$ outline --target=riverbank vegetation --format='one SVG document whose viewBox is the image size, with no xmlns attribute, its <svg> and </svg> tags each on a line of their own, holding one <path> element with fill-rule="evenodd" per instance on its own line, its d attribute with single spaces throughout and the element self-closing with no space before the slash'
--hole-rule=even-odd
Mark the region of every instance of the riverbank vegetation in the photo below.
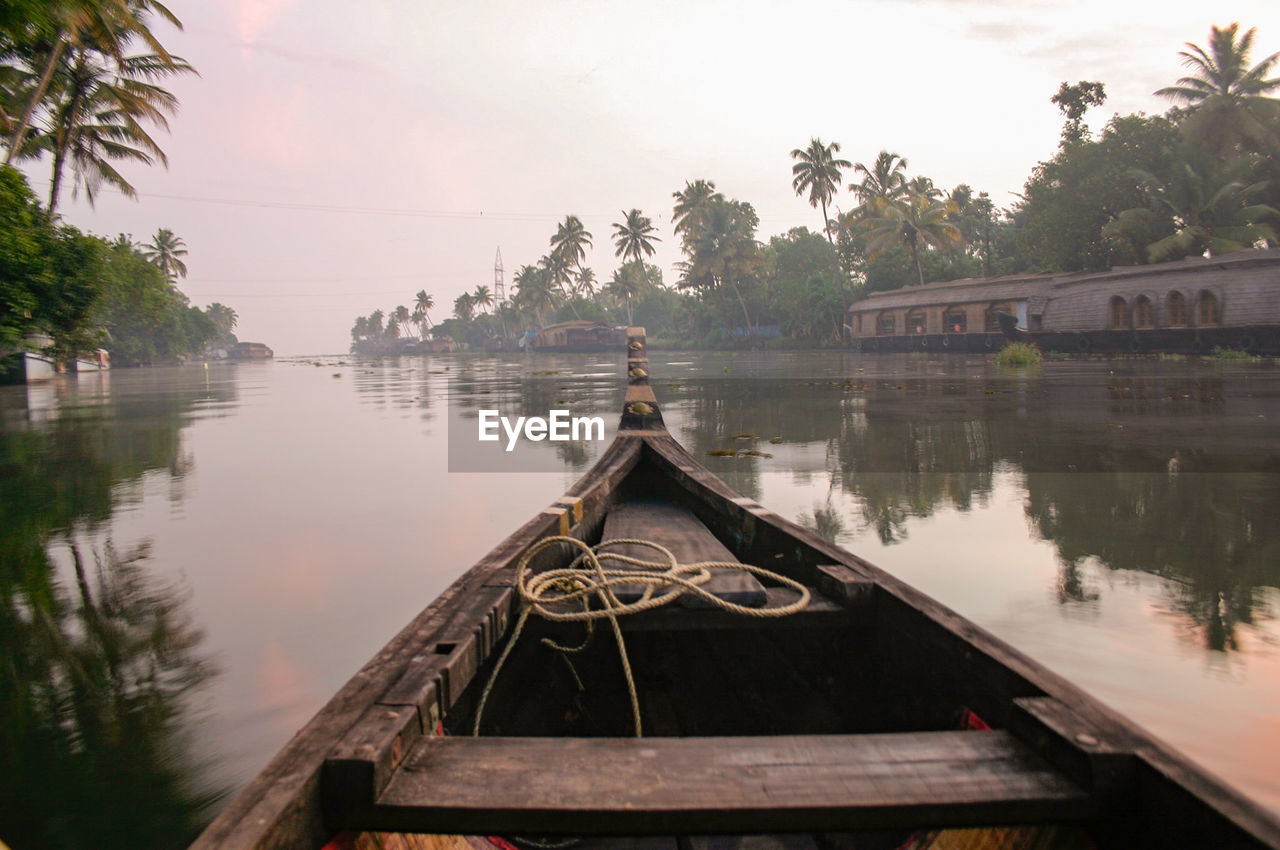
<svg viewBox="0 0 1280 850">
<path fill-rule="evenodd" d="M 167 78 L 196 72 L 185 60 L 168 52 L 150 28 L 157 19 L 181 28 L 180 22 L 164 5 L 150 0 L 27 0 L 0 14 L 0 139 L 5 155 L 0 171 L 0 353 L 41 345 L 44 337 L 51 339 L 52 353 L 63 359 L 106 347 L 116 364 L 125 365 L 196 355 L 212 343 L 234 343 L 235 311 L 215 303 L 206 311 L 193 307 L 175 284 L 186 275 L 186 244 L 170 230 L 162 227 L 147 245 L 137 245 L 125 234 L 108 241 L 60 222 L 57 210 L 66 187 L 92 203 L 105 186 L 133 198 L 137 194 L 118 164 L 166 164 L 167 160 L 152 131 L 166 128 L 178 99 L 159 84 Z M 48 168 L 49 195 L 38 200 L 17 165 L 29 170 Z"/>
<path fill-rule="evenodd" d="M 646 325 L 652 344 L 686 347 L 819 346 L 840 344 L 846 307 L 867 294 L 944 280 L 1023 273 L 1098 270 L 1278 244 L 1280 173 L 1280 79 L 1274 76 L 1280 53 L 1252 62 L 1256 31 L 1235 25 L 1211 28 L 1206 46 L 1191 44 L 1179 56 L 1187 74 L 1155 92 L 1172 105 L 1164 115 L 1114 115 L 1095 137 L 1083 120 L 1089 110 L 1106 104 L 1105 85 L 1097 81 L 1064 82 L 1050 98 L 1065 118 L 1056 154 L 1033 169 L 1014 205 L 999 209 L 988 193 L 963 182 L 949 189 L 910 169 L 908 158 L 890 149 L 860 163 L 841 158 L 841 145 L 816 138 L 791 152 L 793 189 L 823 216 L 815 230 L 802 227 L 761 239 L 757 212 L 749 202 L 725 196 L 709 178 L 692 179 L 673 194 L 671 234 L 683 253 L 673 285 L 664 285 L 660 270 L 644 262 L 661 236 L 642 210 L 624 211 L 612 225 L 619 263 L 605 283 L 582 262 L 594 236 L 577 216 L 568 215 L 548 241 L 549 252 L 515 273 L 512 298 L 497 304 L 487 286 L 454 300 L 452 318 L 438 324 L 386 319 L 408 313 L 404 306 L 358 318 L 352 329 L 353 350 L 393 350 L 404 335 L 445 337 L 477 347 L 497 338 L 512 341 L 527 329 L 576 318 Z"/>
</svg>

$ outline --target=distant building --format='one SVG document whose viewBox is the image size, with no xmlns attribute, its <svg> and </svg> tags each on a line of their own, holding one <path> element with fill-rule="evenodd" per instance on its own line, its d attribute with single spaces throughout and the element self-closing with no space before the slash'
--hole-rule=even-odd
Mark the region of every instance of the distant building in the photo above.
<svg viewBox="0 0 1280 850">
<path fill-rule="evenodd" d="M 1153 351 L 1202 352 L 1218 347 L 1270 352 L 1280 347 L 1280 249 L 1242 251 L 1211 258 L 1194 257 L 1167 263 L 1115 268 L 1107 271 L 1028 275 L 948 281 L 874 294 L 850 307 L 847 320 L 855 345 L 863 350 L 900 351 L 928 349 L 970 351 L 999 348 L 1005 341 L 1000 315 L 1008 316 L 1009 336 L 1057 350 L 1130 352 Z"/>
</svg>

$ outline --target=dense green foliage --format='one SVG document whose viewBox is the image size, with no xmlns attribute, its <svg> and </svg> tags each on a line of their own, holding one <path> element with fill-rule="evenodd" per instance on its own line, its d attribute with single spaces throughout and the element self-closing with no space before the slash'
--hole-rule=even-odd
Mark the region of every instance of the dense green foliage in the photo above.
<svg viewBox="0 0 1280 850">
<path fill-rule="evenodd" d="M 71 227 L 51 225 L 20 174 L 8 166 L 0 166 L 0 263 L 0 352 L 24 347 L 32 335 L 49 335 L 53 354 L 65 359 L 103 346 L 119 366 L 196 354 L 221 334 L 228 337 L 235 323 L 235 312 L 221 305 L 211 305 L 208 313 L 191 306 L 185 296 L 173 286 L 158 263 L 124 237 L 110 242 Z"/>
</svg>

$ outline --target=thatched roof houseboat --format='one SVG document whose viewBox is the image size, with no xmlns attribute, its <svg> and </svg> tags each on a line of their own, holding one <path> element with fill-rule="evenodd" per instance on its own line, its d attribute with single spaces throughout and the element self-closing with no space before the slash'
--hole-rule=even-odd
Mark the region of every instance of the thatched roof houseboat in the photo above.
<svg viewBox="0 0 1280 850">
<path fill-rule="evenodd" d="M 848 323 L 856 345 L 863 350 L 901 351 L 933 348 L 966 351 L 1000 348 L 1006 338 L 1025 339 L 1054 350 L 1131 352 L 1152 351 L 1204 352 L 1216 347 L 1271 353 L 1280 351 L 1280 249 L 1245 251 L 1215 258 L 1191 258 L 1168 263 L 1116 268 L 1103 272 L 1030 275 L 952 281 L 876 294 L 850 307 Z M 1001 315 L 1006 316 L 1007 334 L 1001 326 Z"/>
<path fill-rule="evenodd" d="M 533 341 L 533 350 L 541 352 L 567 353 L 572 352 L 599 352 L 616 350 L 622 345 L 626 331 L 604 323 L 586 320 L 573 320 L 548 326 L 538 332 Z"/>
</svg>

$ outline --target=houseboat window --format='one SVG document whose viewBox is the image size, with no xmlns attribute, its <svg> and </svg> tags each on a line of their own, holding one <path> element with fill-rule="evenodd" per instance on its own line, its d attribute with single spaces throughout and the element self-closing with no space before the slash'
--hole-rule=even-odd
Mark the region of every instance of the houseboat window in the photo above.
<svg viewBox="0 0 1280 850">
<path fill-rule="evenodd" d="M 1154 313 L 1153 304 L 1150 298 L 1144 295 L 1135 299 L 1134 306 L 1135 327 L 1140 328 L 1154 328 Z"/>
<path fill-rule="evenodd" d="M 923 310 L 913 310 L 907 313 L 906 322 L 906 328 L 908 333 L 915 334 L 924 334 L 926 331 L 926 322 Z"/>
<path fill-rule="evenodd" d="M 1119 296 L 1114 296 L 1110 302 L 1110 313 L 1109 328 L 1119 330 L 1128 329 L 1129 325 L 1128 309 L 1127 303 L 1123 297 Z"/>
<path fill-rule="evenodd" d="M 884 312 L 879 315 L 877 325 L 877 333 L 880 335 L 891 335 L 895 334 L 895 317 L 893 313 L 889 312 Z"/>
<path fill-rule="evenodd" d="M 1015 311 L 1012 304 L 1004 303 L 992 304 L 985 314 L 985 331 L 991 333 L 1000 331 L 1000 325 L 995 313 L 1002 312 L 1011 315 L 1015 315 Z"/>
<path fill-rule="evenodd" d="M 1187 313 L 1186 300 L 1182 293 L 1176 290 L 1169 293 L 1167 300 L 1167 313 L 1169 326 L 1185 326 L 1187 323 Z"/>
<path fill-rule="evenodd" d="M 962 309 L 958 308 L 954 308 L 945 312 L 943 323 L 945 332 L 954 333 L 965 333 L 967 329 L 967 313 Z"/>
<path fill-rule="evenodd" d="M 1201 290 L 1197 297 L 1197 324 L 1202 325 L 1217 325 L 1220 321 L 1220 312 L 1218 300 L 1214 294 L 1206 290 Z"/>
</svg>

